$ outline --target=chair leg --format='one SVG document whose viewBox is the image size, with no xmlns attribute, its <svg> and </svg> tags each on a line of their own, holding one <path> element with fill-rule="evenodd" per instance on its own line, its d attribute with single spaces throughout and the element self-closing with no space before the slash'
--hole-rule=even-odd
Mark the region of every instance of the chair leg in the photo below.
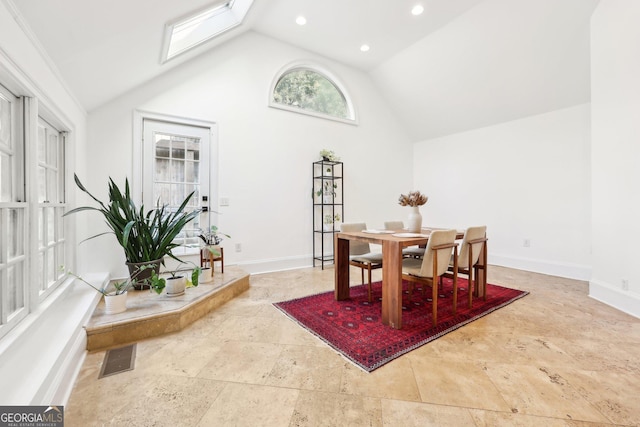
<svg viewBox="0 0 640 427">
<path fill-rule="evenodd" d="M 433 278 L 432 281 L 432 317 L 433 325 L 436 326 L 437 324 L 437 308 L 438 294 L 438 290 L 437 279 Z"/>
<path fill-rule="evenodd" d="M 371 264 L 369 264 L 368 267 L 368 300 L 370 304 L 372 301 L 372 275 Z"/>
<path fill-rule="evenodd" d="M 470 267 L 467 273 L 468 277 L 468 307 L 472 309 L 472 302 L 474 289 L 478 286 L 477 285 L 474 281 L 473 277 L 473 273 L 474 269 Z"/>
<path fill-rule="evenodd" d="M 458 290 L 457 275 L 454 274 L 453 285 L 453 315 L 456 315 L 457 311 L 457 304 Z"/>
<path fill-rule="evenodd" d="M 483 291 L 483 300 L 486 301 L 487 297 L 487 266 L 485 261 L 485 265 L 483 268 L 484 272 Z"/>
</svg>

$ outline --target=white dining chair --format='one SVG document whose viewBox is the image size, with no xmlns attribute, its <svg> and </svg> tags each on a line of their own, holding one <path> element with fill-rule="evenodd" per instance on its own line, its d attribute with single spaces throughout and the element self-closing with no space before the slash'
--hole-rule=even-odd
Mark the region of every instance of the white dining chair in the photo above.
<svg viewBox="0 0 640 427">
<path fill-rule="evenodd" d="M 425 255 L 422 259 L 410 258 L 403 259 L 402 266 L 402 279 L 409 282 L 409 300 L 410 302 L 414 283 L 419 283 L 423 285 L 423 294 L 424 292 L 424 285 L 432 287 L 432 318 L 434 326 L 437 325 L 437 312 L 439 280 L 447 271 L 451 257 L 456 268 L 458 260 L 457 247 L 455 241 L 457 230 L 436 230 L 431 232 L 425 251 Z M 453 313 L 455 316 L 457 309 L 457 267 L 453 273 Z"/>
<path fill-rule="evenodd" d="M 468 306 L 471 308 L 474 293 L 478 294 L 478 270 L 483 269 L 486 278 L 487 256 L 487 250 L 486 225 L 466 228 L 462 241 L 456 269 L 452 258 L 449 264 L 448 271 L 444 276 L 453 277 L 453 273 L 457 273 L 466 275 L 468 280 Z M 483 282 L 483 299 L 486 300 L 486 279 Z M 479 259 L 482 254 L 482 260 Z"/>
<path fill-rule="evenodd" d="M 364 284 L 364 271 L 368 271 L 368 301 L 372 303 L 372 270 L 382 268 L 382 260 L 383 258 L 381 253 L 375 253 L 371 252 L 370 245 L 366 242 L 351 240 L 349 246 L 349 264 L 361 269 L 361 276 L 362 284 Z M 365 223 L 342 223 L 340 226 L 340 230 L 344 232 L 353 232 L 362 231 L 367 228 Z"/>
</svg>

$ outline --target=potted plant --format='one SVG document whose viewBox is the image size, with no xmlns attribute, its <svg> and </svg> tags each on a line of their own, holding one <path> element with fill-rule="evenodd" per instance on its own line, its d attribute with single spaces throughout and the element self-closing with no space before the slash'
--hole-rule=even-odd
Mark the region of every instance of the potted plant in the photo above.
<svg viewBox="0 0 640 427">
<path fill-rule="evenodd" d="M 340 161 L 340 159 L 332 150 L 322 149 L 319 154 L 324 161 L 336 162 Z"/>
<path fill-rule="evenodd" d="M 128 290 L 132 287 L 136 280 L 136 276 L 141 274 L 145 270 L 152 270 L 155 266 L 152 264 L 148 264 L 140 267 L 135 275 L 126 279 L 120 280 L 115 280 L 100 289 L 87 281 L 82 277 L 70 271 L 66 271 L 66 274 L 73 277 L 83 283 L 86 284 L 102 294 L 105 302 L 105 314 L 115 314 L 126 311 L 126 302 Z M 63 272 L 65 267 L 60 267 Z"/>
<path fill-rule="evenodd" d="M 178 296 L 184 294 L 186 287 L 197 287 L 199 284 L 202 272 L 202 268 L 192 263 L 190 263 L 194 266 L 189 279 L 181 273 L 186 270 L 175 269 L 177 270 L 165 272 L 171 276 L 166 278 L 162 278 L 154 271 L 151 276 L 150 283 L 150 288 L 158 294 L 161 294 L 164 289 L 167 296 Z"/>
<path fill-rule="evenodd" d="M 322 188 L 316 191 L 316 194 L 318 197 L 323 196 L 323 203 L 328 204 L 333 203 L 333 200 L 336 195 L 337 184 L 331 181 L 324 181 Z"/>
<path fill-rule="evenodd" d="M 177 209 L 169 209 L 166 205 L 158 206 L 145 212 L 144 205 L 136 206 L 131 196 L 128 180 L 125 180 L 124 193 L 109 177 L 109 203 L 104 203 L 91 194 L 74 173 L 76 185 L 98 203 L 98 207 L 88 206 L 79 207 L 67 212 L 64 216 L 87 210 L 100 212 L 104 218 L 111 231 L 94 235 L 86 240 L 106 234 L 114 234 L 118 242 L 124 250 L 131 277 L 137 277 L 134 287 L 138 289 L 149 287 L 148 283 L 152 269 L 142 269 L 143 274 L 139 274 L 140 266 L 155 264 L 153 271 L 159 271 L 160 264 L 164 264 L 164 257 L 168 256 L 182 263 L 171 251 L 180 245 L 174 241 L 186 224 L 198 216 L 201 210 L 186 211 L 187 206 L 194 193 L 189 194 Z"/>
<path fill-rule="evenodd" d="M 334 229 L 334 222 L 338 222 L 342 219 L 341 218 L 340 214 L 330 215 L 332 214 L 326 214 L 324 218 L 323 225 L 323 226 L 324 231 L 333 231 Z"/>
<path fill-rule="evenodd" d="M 230 238 L 230 236 L 226 234 L 219 231 L 217 225 L 212 225 L 209 231 L 205 233 L 201 230 L 199 237 L 202 242 L 203 246 L 202 250 L 207 250 L 216 257 L 218 257 L 221 255 L 220 250 L 220 244 L 225 238 Z"/>
</svg>

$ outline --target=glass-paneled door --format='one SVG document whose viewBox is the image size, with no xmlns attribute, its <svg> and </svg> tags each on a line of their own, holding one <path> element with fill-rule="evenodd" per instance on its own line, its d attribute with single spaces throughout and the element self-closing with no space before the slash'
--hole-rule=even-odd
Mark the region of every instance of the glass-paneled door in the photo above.
<svg viewBox="0 0 640 427">
<path fill-rule="evenodd" d="M 187 210 L 193 210 L 209 204 L 210 138 L 210 128 L 145 119 L 143 125 L 144 140 L 143 157 L 143 202 L 146 210 L 157 205 L 166 205 L 171 209 L 177 209 L 187 196 L 194 191 L 194 195 L 190 201 Z M 208 229 L 208 215 L 204 213 L 189 224 L 178 237 L 180 244 L 187 246 L 198 246 L 199 229 Z"/>
</svg>

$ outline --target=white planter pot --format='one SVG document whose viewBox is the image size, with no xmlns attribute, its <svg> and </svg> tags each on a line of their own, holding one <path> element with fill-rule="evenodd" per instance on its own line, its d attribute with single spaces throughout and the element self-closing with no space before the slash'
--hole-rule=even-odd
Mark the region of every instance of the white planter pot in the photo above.
<svg viewBox="0 0 640 427">
<path fill-rule="evenodd" d="M 212 281 L 213 279 L 213 269 L 209 267 L 204 267 L 201 269 L 201 273 L 199 277 L 199 283 L 208 283 Z"/>
<path fill-rule="evenodd" d="M 183 276 L 176 276 L 175 278 L 171 277 L 166 279 L 166 286 L 165 288 L 167 296 L 176 296 L 184 294 L 186 287 L 186 278 Z"/>
<path fill-rule="evenodd" d="M 115 314 L 120 313 L 126 311 L 126 306 L 127 292 L 117 295 L 104 295 L 105 307 L 105 314 Z"/>
<path fill-rule="evenodd" d="M 332 223 L 328 224 L 323 224 L 323 231 L 333 231 L 334 227 L 334 224 Z"/>
</svg>

